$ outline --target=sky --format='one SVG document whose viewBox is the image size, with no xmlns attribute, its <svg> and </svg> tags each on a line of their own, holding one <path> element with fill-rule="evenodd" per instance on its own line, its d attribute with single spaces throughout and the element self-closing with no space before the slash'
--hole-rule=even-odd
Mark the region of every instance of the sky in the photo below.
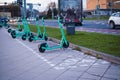
<svg viewBox="0 0 120 80">
<path fill-rule="evenodd" d="M 48 3 L 52 2 L 56 2 L 56 4 L 58 0 L 26 0 L 27 3 L 34 3 L 35 4 L 40 3 L 42 5 L 40 6 L 34 6 L 35 9 L 39 9 L 39 11 L 44 11 L 45 10 L 47 5 L 48 5 Z M 7 2 L 10 3 L 14 1 L 18 1 L 16 0 L 0 0 L 0 4 L 1 3 Z M 83 5 L 85 6 L 83 6 L 85 9 L 86 3 L 85 5 L 86 1 L 87 0 L 83 0 Z"/>
</svg>

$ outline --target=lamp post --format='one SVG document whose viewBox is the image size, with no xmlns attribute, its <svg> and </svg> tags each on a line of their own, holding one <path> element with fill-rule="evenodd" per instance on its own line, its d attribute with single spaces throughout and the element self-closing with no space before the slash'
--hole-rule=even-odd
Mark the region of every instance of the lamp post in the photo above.
<svg viewBox="0 0 120 80">
<path fill-rule="evenodd" d="M 80 14 L 81 18 L 81 23 L 83 20 L 82 18 L 83 14 L 83 0 L 81 0 L 80 4 L 81 4 L 80 8 L 81 6 L 81 16 Z"/>
<path fill-rule="evenodd" d="M 39 12 L 39 8 L 41 5 L 39 2 L 38 4 L 35 4 L 39 6 L 38 8 L 37 6 L 37 8 Z M 39 14 L 37 14 L 37 17 L 39 17 Z"/>
<path fill-rule="evenodd" d="M 31 11 L 30 17 L 35 17 L 34 10 L 33 9 L 33 5 L 36 5 L 41 6 L 41 4 L 40 3 L 36 4 L 28 3 L 27 4 L 29 7 L 30 13 Z"/>
<path fill-rule="evenodd" d="M 112 10 L 112 5 L 113 7 L 112 0 L 110 0 L 110 3 L 111 15 L 113 11 Z"/>
<path fill-rule="evenodd" d="M 23 16 L 23 9 L 22 4 L 23 6 L 23 0 L 17 0 L 17 3 L 15 3 L 19 6 L 20 10 L 20 14 L 19 15 L 20 17 Z"/>
<path fill-rule="evenodd" d="M 4 10 L 4 14 L 2 15 L 6 16 L 6 8 L 5 10 L 7 2 L 4 2 L 5 7 Z"/>
<path fill-rule="evenodd" d="M 54 3 L 50 3 L 52 4 L 51 9 L 52 7 L 52 19 L 54 19 Z"/>
<path fill-rule="evenodd" d="M 100 3 L 99 5 L 100 0 L 98 0 L 97 11 L 98 9 L 98 16 L 100 13 L 100 9 L 99 11 L 100 7 Z"/>
</svg>

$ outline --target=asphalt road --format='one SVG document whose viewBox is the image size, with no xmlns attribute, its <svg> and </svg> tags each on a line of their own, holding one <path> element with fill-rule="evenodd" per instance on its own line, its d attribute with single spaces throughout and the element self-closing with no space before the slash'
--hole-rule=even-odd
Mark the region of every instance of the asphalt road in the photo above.
<svg viewBox="0 0 120 80">
<path fill-rule="evenodd" d="M 89 55 L 83 54 L 85 53 L 78 51 L 70 49 L 72 48 L 64 49 L 59 49 L 55 50 L 47 51 L 44 53 L 40 53 L 38 50 L 38 44 L 40 44 L 44 42 L 45 41 L 36 41 L 31 43 L 27 41 L 23 41 L 20 39 L 12 39 L 10 35 L 8 34 L 6 29 L 2 28 L 1 30 L 0 28 L 0 80 L 120 80 L 120 65 L 117 65 L 101 59 L 98 59 Z M 55 45 L 59 45 L 48 40 L 47 44 L 48 43 L 51 46 Z"/>
<path fill-rule="evenodd" d="M 83 24 L 82 26 L 76 26 L 78 27 L 89 28 L 102 29 L 110 29 L 109 25 L 108 25 L 106 20 L 101 21 L 103 20 L 85 20 L 84 19 Z M 45 25 L 48 26 L 54 27 L 58 27 L 58 23 L 57 20 L 45 20 Z M 40 25 L 42 25 L 41 22 L 41 20 L 39 21 Z"/>
</svg>

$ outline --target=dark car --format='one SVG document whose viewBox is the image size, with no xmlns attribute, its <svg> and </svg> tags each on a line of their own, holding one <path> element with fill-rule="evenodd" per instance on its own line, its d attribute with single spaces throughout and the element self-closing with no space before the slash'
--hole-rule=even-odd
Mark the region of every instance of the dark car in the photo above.
<svg viewBox="0 0 120 80">
<path fill-rule="evenodd" d="M 82 24 L 79 18 L 74 18 L 66 17 L 63 21 L 64 25 L 68 26 L 66 25 L 74 24 L 75 26 L 79 26 L 77 25 L 81 26 Z"/>
</svg>

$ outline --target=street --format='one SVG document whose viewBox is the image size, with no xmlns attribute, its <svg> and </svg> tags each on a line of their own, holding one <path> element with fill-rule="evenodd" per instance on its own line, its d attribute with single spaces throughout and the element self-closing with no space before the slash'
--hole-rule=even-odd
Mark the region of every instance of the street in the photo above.
<svg viewBox="0 0 120 80">
<path fill-rule="evenodd" d="M 83 24 L 82 26 L 76 26 L 78 27 L 89 28 L 102 29 L 110 29 L 109 25 L 108 25 L 106 20 L 102 21 L 103 20 L 85 20 L 84 19 Z M 58 24 L 57 20 L 45 20 L 45 24 L 46 26 L 57 27 L 58 25 Z M 41 23 L 41 19 L 40 21 L 40 25 L 43 25 Z M 32 21 L 32 23 L 33 23 L 33 22 Z"/>
<path fill-rule="evenodd" d="M 110 28 L 106 20 L 85 20 L 84 19 L 83 24 L 82 26 L 76 26 L 76 31 L 80 31 L 93 32 L 101 33 L 106 34 L 115 34 L 120 35 L 120 27 L 119 27 L 115 29 L 110 29 Z M 58 24 L 57 20 L 45 20 L 45 26 L 53 27 L 58 28 L 59 27 Z M 42 22 L 40 19 L 39 24 L 42 25 L 41 21 Z M 33 22 L 31 22 L 31 24 L 36 24 Z"/>
<path fill-rule="evenodd" d="M 20 39 L 12 39 L 12 38 L 8 33 L 6 29 L 2 28 L 3 29 L 0 29 L 0 69 L 0 80 L 120 80 L 120 65 L 114 64 L 104 60 L 100 59 L 98 59 L 89 55 L 83 54 L 85 53 L 78 51 L 70 49 L 72 48 L 64 49 L 59 49 L 55 50 L 47 51 L 44 53 L 40 53 L 38 50 L 38 44 L 45 42 L 43 41 L 39 41 L 33 42 L 31 43 L 27 41 L 23 41 Z M 52 46 L 55 45 L 59 45 L 48 40 L 48 42 L 47 43 Z"/>
</svg>

